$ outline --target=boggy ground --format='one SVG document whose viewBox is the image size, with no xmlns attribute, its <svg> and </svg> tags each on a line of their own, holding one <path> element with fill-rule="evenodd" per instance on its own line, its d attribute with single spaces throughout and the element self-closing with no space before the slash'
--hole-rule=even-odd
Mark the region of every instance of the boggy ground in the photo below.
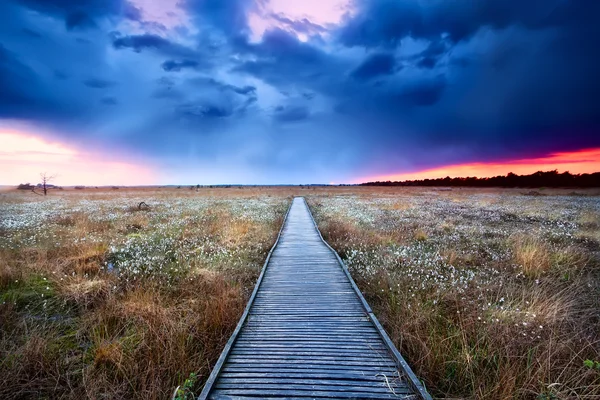
<svg viewBox="0 0 600 400">
<path fill-rule="evenodd" d="M 166 399 L 180 386 L 179 400 L 197 395 L 242 312 L 267 253 L 273 243 L 292 195 L 305 196 L 326 239 L 338 250 L 393 340 L 435 397 L 455 398 L 600 399 L 600 199 L 598 191 L 546 190 L 497 190 L 339 187 L 333 188 L 261 187 L 208 189 L 173 188 L 56 190 L 45 198 L 26 192 L 4 191 L 0 196 L 0 399 L 56 398 L 89 398 Z"/>
<path fill-rule="evenodd" d="M 433 395 L 437 397 L 491 399 L 600 399 L 600 198 L 590 192 L 510 190 L 472 190 L 398 189 L 394 191 L 375 191 L 333 196 L 312 196 L 310 204 L 324 237 L 338 251 L 392 339 Z"/>
</svg>

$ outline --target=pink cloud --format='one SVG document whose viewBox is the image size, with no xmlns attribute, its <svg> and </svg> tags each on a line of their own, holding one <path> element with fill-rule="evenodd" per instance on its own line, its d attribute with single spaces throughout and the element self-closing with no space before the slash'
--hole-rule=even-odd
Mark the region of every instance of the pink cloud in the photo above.
<svg viewBox="0 0 600 400">
<path fill-rule="evenodd" d="M 179 5 L 177 1 L 136 0 L 129 0 L 133 5 L 141 11 L 143 21 L 148 22 L 153 22 L 164 26 L 166 29 L 171 30 L 179 26 L 185 26 L 191 29 L 190 19 L 187 13 Z M 146 26 L 145 31 L 151 27 Z M 154 32 L 158 34 L 162 32 Z"/>
<path fill-rule="evenodd" d="M 287 30 L 291 30 L 289 25 L 281 22 L 281 19 L 277 19 L 274 15 L 294 20 L 301 20 L 306 19 L 314 24 L 325 26 L 339 24 L 346 13 L 351 12 L 351 0 L 304 0 L 300 1 L 280 0 L 271 0 L 264 3 L 262 8 L 259 12 L 250 14 L 248 17 L 250 27 L 252 31 L 254 40 L 259 40 L 262 35 L 266 30 L 276 27 Z M 301 40 L 307 40 L 306 33 L 295 32 Z"/>
</svg>

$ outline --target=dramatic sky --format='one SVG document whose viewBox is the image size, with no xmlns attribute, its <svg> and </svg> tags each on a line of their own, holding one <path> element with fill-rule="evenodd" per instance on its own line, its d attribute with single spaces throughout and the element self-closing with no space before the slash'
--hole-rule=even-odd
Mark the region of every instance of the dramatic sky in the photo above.
<svg viewBox="0 0 600 400">
<path fill-rule="evenodd" d="M 59 184 L 268 183 L 342 183 L 372 179 L 456 175 L 488 175 L 551 169 L 590 172 L 600 169 L 600 0 L 43 0 L 1 0 L 0 5 L 0 183 L 36 182 L 40 171 L 56 174 Z"/>
</svg>

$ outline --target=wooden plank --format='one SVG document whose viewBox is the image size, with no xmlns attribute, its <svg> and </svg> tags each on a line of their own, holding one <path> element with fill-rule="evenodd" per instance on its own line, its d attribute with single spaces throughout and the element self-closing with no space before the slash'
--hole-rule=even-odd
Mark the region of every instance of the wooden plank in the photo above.
<svg viewBox="0 0 600 400">
<path fill-rule="evenodd" d="M 214 394 L 210 396 L 210 400 L 257 400 L 258 398 L 254 396 L 227 395 L 223 394 Z M 283 396 L 278 396 L 276 397 L 272 397 L 273 399 L 282 400 L 306 400 L 307 397 Z M 403 399 L 410 400 L 415 400 L 414 394 L 413 396 L 409 395 L 405 396 L 402 395 L 397 397 L 393 397 L 397 400 L 401 400 Z M 335 399 L 332 397 L 327 397 L 330 399 Z M 316 398 L 315 396 L 311 398 Z"/>
<path fill-rule="evenodd" d="M 378 377 L 376 381 L 370 380 L 338 379 L 303 379 L 302 383 L 306 385 L 319 385 L 342 386 L 348 386 L 350 382 L 351 385 L 356 387 L 360 386 L 365 387 L 387 387 L 388 385 L 385 379 Z M 219 383 L 234 385 L 237 384 L 269 384 L 290 385 L 297 384 L 298 380 L 290 378 L 284 379 L 280 379 L 269 377 L 254 378 L 248 377 L 235 377 L 221 376 Z M 402 386 L 396 386 L 394 382 L 391 382 L 392 387 L 396 387 L 400 388 Z"/>
<path fill-rule="evenodd" d="M 315 398 L 350 398 L 354 399 L 358 398 L 367 399 L 398 399 L 398 397 L 390 391 L 387 393 L 374 393 L 356 392 L 346 391 L 348 392 L 305 390 L 307 391 L 281 388 L 279 389 L 217 389 L 213 392 L 215 396 L 222 395 L 247 395 L 276 397 L 285 396 L 285 397 L 292 396 Z"/>
<path fill-rule="evenodd" d="M 332 366 L 328 365 L 307 363 L 277 364 L 273 364 L 269 363 L 265 364 L 259 364 L 253 363 L 249 364 L 239 363 L 228 363 L 223 367 L 224 371 L 232 368 L 239 369 L 250 369 L 259 370 L 263 369 L 273 371 L 286 371 L 290 369 L 321 369 L 329 371 L 346 370 L 351 370 L 359 373 L 363 370 L 365 374 L 376 375 L 380 372 L 389 375 L 389 374 L 402 376 L 393 365 L 383 366 L 378 365 L 374 366 L 365 365 L 361 366 L 336 364 Z"/>
<path fill-rule="evenodd" d="M 367 342 L 351 344 L 339 344 L 339 341 L 322 342 L 314 343 L 309 339 L 303 339 L 302 343 L 277 341 L 261 342 L 252 341 L 250 342 L 245 342 L 238 346 L 236 346 L 236 349 L 246 349 L 250 350 L 263 348 L 268 349 L 294 349 L 294 348 L 307 350 L 310 349 L 330 348 L 347 349 L 355 349 L 365 351 L 373 350 L 374 351 L 387 351 L 387 348 L 383 345 L 376 343 Z"/>
<path fill-rule="evenodd" d="M 331 354 L 350 355 L 355 354 L 360 355 L 369 352 L 364 348 L 340 348 L 336 347 L 322 348 L 298 348 L 296 349 L 287 347 L 278 349 L 277 348 L 261 347 L 240 347 L 236 346 L 231 352 L 231 354 L 253 354 L 257 355 L 264 354 L 297 354 L 308 355 Z M 380 354 L 386 354 L 383 350 Z"/>
<path fill-rule="evenodd" d="M 324 380 L 321 384 L 307 383 L 303 380 L 298 383 L 288 383 L 284 385 L 276 383 L 257 382 L 259 383 L 241 382 L 231 383 L 219 380 L 215 385 L 216 389 L 256 390 L 281 390 L 283 386 L 287 390 L 307 391 L 352 392 L 358 392 L 377 393 L 390 394 L 390 387 L 395 393 L 401 392 L 406 393 L 408 388 L 408 393 L 412 392 L 408 387 L 400 388 L 396 388 L 386 385 L 375 385 L 371 384 L 367 386 L 361 385 L 354 385 L 351 381 L 347 381 L 344 385 L 333 385 Z"/>
<path fill-rule="evenodd" d="M 314 364 L 319 363 L 341 365 L 387 365 L 394 366 L 395 364 L 389 361 L 387 357 L 383 357 L 379 354 L 375 354 L 367 356 L 357 356 L 347 355 L 343 357 L 331 354 L 318 356 L 316 355 L 309 357 L 301 355 L 290 355 L 273 353 L 275 354 L 265 354 L 260 357 L 251 356 L 240 354 L 230 354 L 229 359 L 231 363 L 282 363 L 286 364 L 290 363 L 307 363 Z"/>
<path fill-rule="evenodd" d="M 221 375 L 224 379 L 228 377 L 244 378 L 275 378 L 279 379 L 286 378 L 299 380 L 308 379 L 348 379 L 356 381 L 360 381 L 379 382 L 384 376 L 391 380 L 395 380 L 399 379 L 396 372 L 392 370 L 385 372 L 381 372 L 381 367 L 375 371 L 365 371 L 361 368 L 357 369 L 337 369 L 309 368 L 289 368 L 280 370 L 271 368 L 259 368 L 253 369 L 232 367 L 223 369 Z"/>
</svg>

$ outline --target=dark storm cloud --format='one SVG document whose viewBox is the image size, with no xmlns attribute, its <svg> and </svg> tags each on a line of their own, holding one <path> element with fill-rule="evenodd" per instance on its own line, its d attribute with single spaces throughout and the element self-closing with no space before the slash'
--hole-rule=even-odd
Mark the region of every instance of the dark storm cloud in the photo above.
<svg viewBox="0 0 600 400">
<path fill-rule="evenodd" d="M 429 112 L 434 111 L 430 108 L 440 101 L 446 89 L 447 81 L 443 75 L 428 78 L 421 78 L 417 80 L 412 80 L 400 86 L 387 85 L 382 83 L 358 88 L 351 87 L 351 90 L 360 90 L 361 96 L 350 97 L 341 95 L 339 102 L 335 107 L 335 111 L 349 117 L 365 113 L 377 115 L 380 120 L 391 125 L 398 124 L 400 120 L 408 123 L 412 121 L 410 115 L 414 114 L 415 108 L 427 108 Z M 411 122 L 418 123 L 418 121 Z"/>
<path fill-rule="evenodd" d="M 252 86 L 238 86 L 216 80 L 212 78 L 197 77 L 187 79 L 178 84 L 168 78 L 159 80 L 159 89 L 153 93 L 153 97 L 158 98 L 170 99 L 175 102 L 174 115 L 179 121 L 183 121 L 189 125 L 195 126 L 205 131 L 213 126 L 212 124 L 218 121 L 222 123 L 234 119 L 238 119 L 257 101 L 256 88 Z M 194 93 L 190 97 L 189 93 Z"/>
<path fill-rule="evenodd" d="M 421 68 L 431 69 L 434 68 L 442 57 L 447 52 L 448 48 L 445 42 L 441 40 L 435 40 L 431 41 L 426 49 L 417 55 L 417 65 Z"/>
<path fill-rule="evenodd" d="M 393 55 L 389 54 L 374 54 L 370 56 L 355 69 L 352 73 L 353 77 L 359 80 L 367 80 L 382 75 L 389 75 L 394 72 L 396 65 L 396 61 Z"/>
<path fill-rule="evenodd" d="M 420 82 L 415 82 L 408 85 L 399 93 L 395 97 L 401 104 L 417 106 L 429 106 L 433 105 L 439 101 L 446 86 L 447 82 L 444 76 L 438 76 L 433 79 Z"/>
<path fill-rule="evenodd" d="M 0 118 L 47 118 L 64 112 L 63 107 L 59 102 L 53 101 L 52 96 L 48 95 L 47 90 L 43 81 L 33 69 L 26 64 L 17 54 L 0 44 Z"/>
<path fill-rule="evenodd" d="M 277 106 L 274 112 L 274 119 L 281 122 L 294 122 L 304 120 L 309 117 L 309 111 L 307 107 L 303 106 Z"/>
<path fill-rule="evenodd" d="M 199 67 L 199 62 L 192 60 L 183 60 L 179 61 L 171 60 L 166 60 L 162 65 L 163 70 L 170 72 L 178 72 L 184 69 L 195 69 Z"/>
<path fill-rule="evenodd" d="M 73 29 L 78 28 L 82 29 L 96 27 L 96 19 L 108 16 L 122 16 L 126 18 L 135 20 L 140 18 L 140 10 L 127 1 L 123 0 L 80 0 L 76 1 L 68 0 L 17 0 L 16 2 L 34 10 L 56 16 L 64 19 L 67 29 Z"/>
<path fill-rule="evenodd" d="M 600 29 L 593 16 L 600 14 L 600 3 L 589 1 L 576 2 L 559 0 L 522 2 L 512 0 L 472 1 L 359 1 L 359 10 L 337 32 L 338 40 L 345 46 L 383 49 L 402 48 L 399 43 L 410 38 L 420 40 L 428 46 L 421 52 L 402 58 L 407 73 L 412 70 L 410 78 L 394 80 L 385 84 L 377 80 L 375 87 L 360 90 L 364 100 L 341 95 L 338 110 L 356 113 L 363 109 L 377 109 L 390 115 L 379 117 L 379 122 L 389 127 L 398 126 L 412 133 L 401 141 L 434 147 L 453 146 L 468 149 L 462 158 L 517 156 L 600 145 L 600 110 L 597 99 L 600 95 L 600 80 L 593 71 L 600 69 L 600 57 L 594 49 L 600 47 Z M 400 138 L 382 133 L 382 141 L 398 142 Z M 419 115 L 407 112 L 406 105 L 420 106 Z"/>
<path fill-rule="evenodd" d="M 65 23 L 68 30 L 92 28 L 96 27 L 96 23 L 94 21 L 87 13 L 80 11 L 75 11 L 67 15 Z"/>
<path fill-rule="evenodd" d="M 203 119 L 208 118 L 223 118 L 231 116 L 233 113 L 233 108 L 227 106 L 214 104 L 203 102 L 198 102 L 196 103 L 185 103 L 178 106 L 175 113 L 182 117 L 187 117 L 195 119 L 199 118 Z"/>
<path fill-rule="evenodd" d="M 250 74 L 278 86 L 295 85 L 299 83 L 312 85 L 321 80 L 336 69 L 335 58 L 313 45 L 302 42 L 293 34 L 280 29 L 273 29 L 265 33 L 261 42 L 257 44 L 251 44 L 245 43 L 237 49 L 241 52 L 252 55 L 254 59 L 250 61 L 241 62 L 233 70 Z"/>
<path fill-rule="evenodd" d="M 116 82 L 108 80 L 97 78 L 90 78 L 83 81 L 84 85 L 91 88 L 99 89 L 103 89 L 111 87 L 116 85 Z"/>
<path fill-rule="evenodd" d="M 228 91 L 243 95 L 256 96 L 256 87 L 249 85 L 241 87 L 219 81 L 212 78 L 199 77 L 188 80 L 190 84 L 201 87 L 215 89 L 222 92 L 226 92 Z"/>
<path fill-rule="evenodd" d="M 159 35 L 146 33 L 147 34 L 121 36 L 118 34 L 113 35 L 114 39 L 112 43 L 113 47 L 118 50 L 129 48 L 136 52 L 140 52 L 143 50 L 155 50 L 165 54 L 184 57 L 193 57 L 197 55 L 195 51 L 185 46 L 178 44 L 166 39 Z"/>
<path fill-rule="evenodd" d="M 141 35 L 136 35 L 117 37 L 113 42 L 114 49 L 130 48 L 137 52 L 139 52 L 144 49 L 168 49 L 176 45 L 160 36 L 152 34 L 143 34 Z"/>
<path fill-rule="evenodd" d="M 35 91 L 28 90 L 28 87 L 34 86 L 38 78 L 33 71 L 19 60 L 15 54 L 7 49 L 0 43 L 0 104 L 5 112 L 9 109 L 17 108 L 21 105 L 26 105 L 35 100 Z M 29 81 L 29 85 L 24 83 Z"/>
<path fill-rule="evenodd" d="M 237 87 L 232 85 L 228 85 L 231 89 L 232 90 L 236 93 L 244 95 L 248 95 L 250 94 L 255 95 L 256 93 L 256 88 L 253 86 L 248 85 L 248 86 L 241 87 Z"/>
<path fill-rule="evenodd" d="M 202 26 L 205 24 L 209 24 L 211 28 L 224 34 L 228 37 L 245 37 L 249 32 L 247 16 L 248 11 L 254 9 L 255 5 L 255 1 L 241 0 L 182 0 L 180 4 L 185 9 L 199 21 L 197 26 Z"/>
<path fill-rule="evenodd" d="M 531 0 L 526 2 L 513 0 L 459 1 L 377 0 L 360 0 L 358 4 L 358 11 L 340 31 L 340 39 L 346 46 L 363 46 L 396 45 L 398 41 L 409 36 L 427 39 L 437 39 L 446 33 L 454 42 L 469 38 L 483 27 L 499 29 L 517 25 L 530 29 L 541 29 L 551 27 L 557 27 L 580 23 L 582 18 L 590 19 L 590 14 L 599 11 L 598 3 L 593 1 Z"/>
</svg>

